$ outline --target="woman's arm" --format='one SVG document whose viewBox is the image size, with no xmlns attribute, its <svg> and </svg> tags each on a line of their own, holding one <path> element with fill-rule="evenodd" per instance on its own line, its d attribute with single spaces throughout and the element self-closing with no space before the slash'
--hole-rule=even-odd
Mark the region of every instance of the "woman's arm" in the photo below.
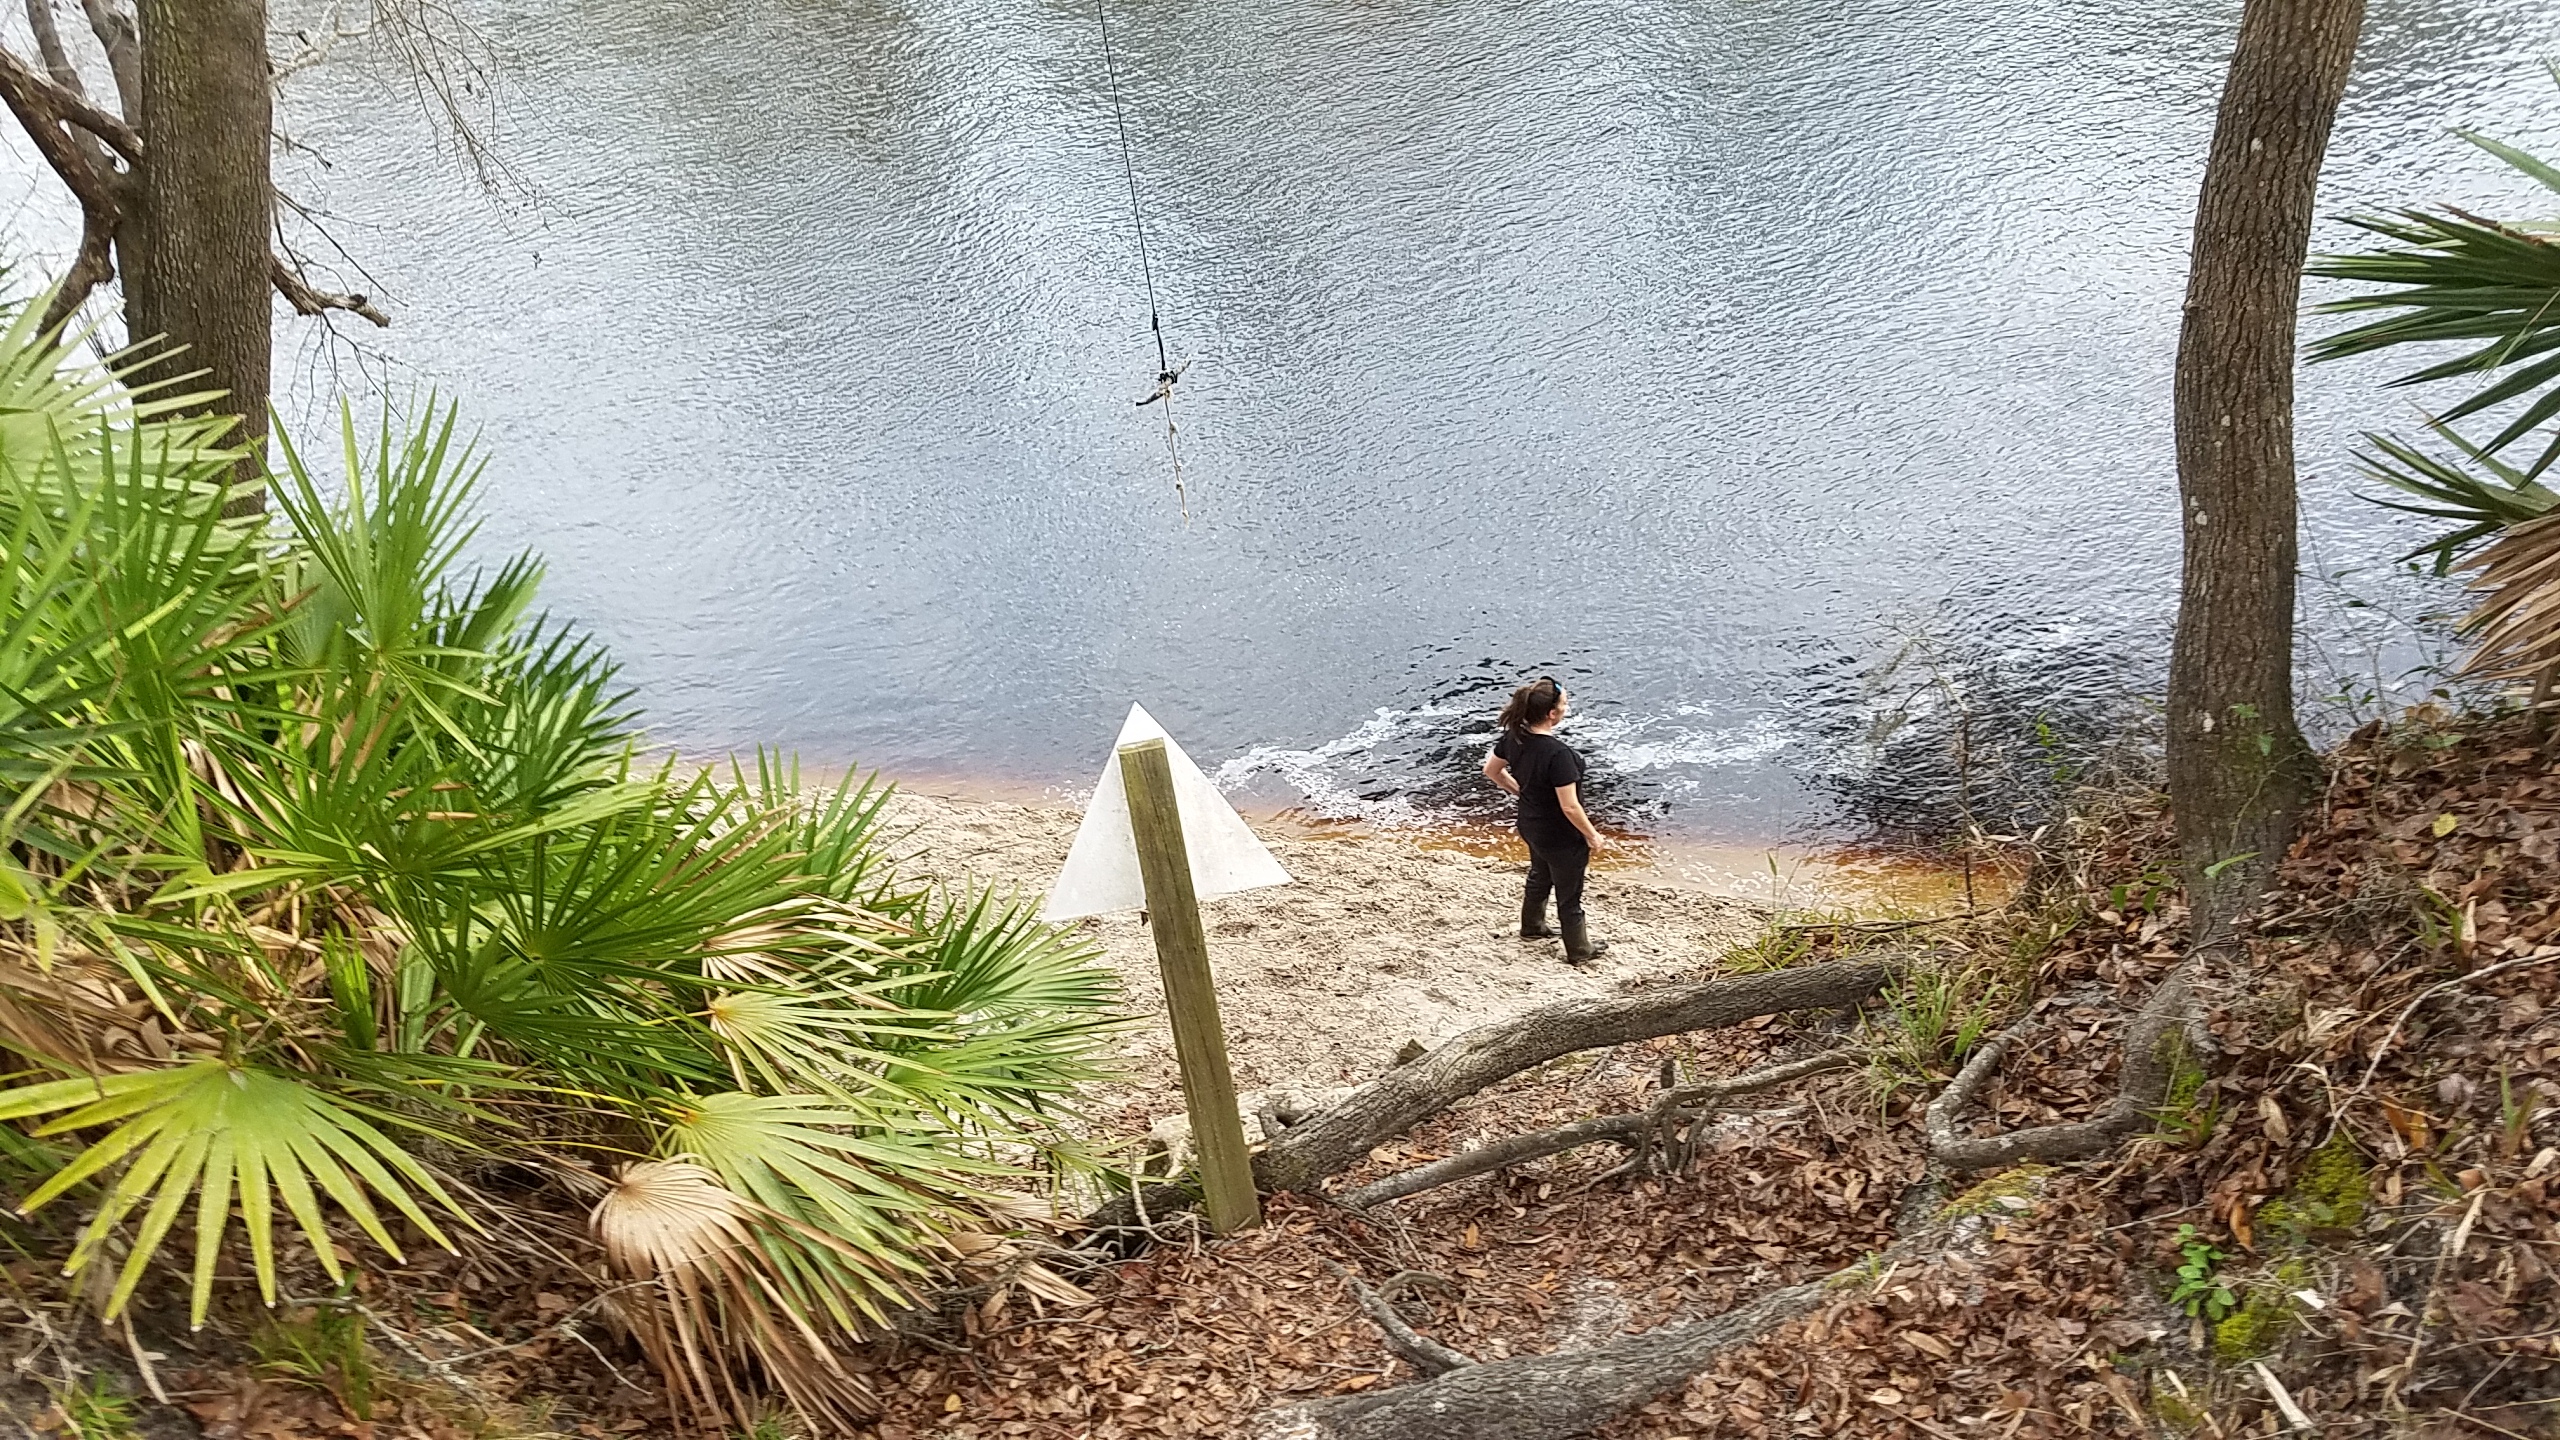
<svg viewBox="0 0 2560 1440">
<path fill-rule="evenodd" d="M 1565 816 L 1584 837 L 1591 850 L 1596 853 L 1607 850 L 1607 843 L 1590 820 L 1578 798 L 1578 784 L 1569 784 L 1555 788 L 1559 804 Z"/>
<path fill-rule="evenodd" d="M 1482 768 L 1484 775 L 1499 788 L 1514 796 L 1519 794 L 1518 782 L 1511 772 L 1508 762 L 1498 754 L 1488 754 Z"/>
</svg>

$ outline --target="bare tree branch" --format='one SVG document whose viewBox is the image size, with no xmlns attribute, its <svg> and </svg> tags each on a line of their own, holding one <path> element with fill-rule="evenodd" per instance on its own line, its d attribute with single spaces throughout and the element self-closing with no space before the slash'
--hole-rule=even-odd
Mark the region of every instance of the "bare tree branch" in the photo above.
<svg viewBox="0 0 2560 1440">
<path fill-rule="evenodd" d="M 0 82 L 9 86 L 11 106 L 41 148 L 47 142 L 35 132 L 39 123 L 31 114 L 68 135 L 73 127 L 108 143 L 127 165 L 138 164 L 142 150 L 141 136 L 121 118 L 95 107 L 78 89 L 65 86 L 38 73 L 14 53 L 0 47 Z M 115 173 L 94 167 L 82 167 L 100 183 L 114 183 Z M 59 173 L 64 167 L 49 149 L 46 157 Z M 67 172 L 63 177 L 78 193 L 79 187 Z M 30 0 L 30 13 L 42 0 Z"/>
<path fill-rule="evenodd" d="M 85 96 L 85 89 L 64 45 L 53 14 L 51 0 L 26 0 L 25 7 L 32 33 L 49 78 L 67 91 Z"/>
<path fill-rule="evenodd" d="M 299 315 L 316 316 L 332 310 L 340 310 L 358 315 L 379 327 L 389 327 L 391 320 L 363 294 L 339 294 L 321 291 L 312 286 L 282 257 L 271 256 L 271 278 L 275 288 Z"/>
<path fill-rule="evenodd" d="M 1631 994 L 1558 1002 L 1464 1033 L 1423 1058 L 1389 1071 L 1316 1117 L 1283 1133 L 1257 1157 L 1256 1176 L 1267 1190 L 1301 1190 L 1358 1162 L 1377 1144 L 1405 1132 L 1415 1123 L 1510 1076 L 1566 1054 L 1682 1032 L 1731 1026 L 1761 1015 L 1856 1004 L 1882 988 L 1893 970 L 1885 959 L 1860 958 L 1691 984 L 1650 987 Z"/>
<path fill-rule="evenodd" d="M 1309 1403 L 1272 1417 L 1272 1421 L 1300 1420 L 1321 1440 L 1558 1440 L 1586 1434 L 1601 1423 L 1681 1384 L 1723 1352 L 1748 1343 L 1815 1308 L 1835 1292 L 1823 1280 L 1773 1291 L 1746 1305 L 1711 1319 L 1655 1330 L 1590 1349 L 1556 1352 L 1452 1368 L 1420 1383 Z"/>
<path fill-rule="evenodd" d="M 92 31 L 104 51 L 118 96 L 120 109 L 127 117 L 140 114 L 140 47 L 138 30 L 133 19 L 115 4 L 115 0 L 81 0 Z"/>
<path fill-rule="evenodd" d="M 1822 1279 L 1778 1289 L 1718 1316 L 1618 1338 L 1593 1347 L 1463 1365 L 1412 1384 L 1299 1403 L 1265 1415 L 1263 1433 L 1323 1440 L 1569 1440 L 1680 1386 L 1727 1351 L 1752 1343 L 1854 1286 L 1909 1263 L 1925 1264 L 1972 1248 L 1984 1222 L 1979 1217 L 1941 1216 L 1863 1262 Z"/>
<path fill-rule="evenodd" d="M 0 46 L 0 98 L 78 202 L 82 215 L 82 235 L 74 260 L 55 289 L 44 316 L 44 326 L 51 331 L 66 324 L 98 286 L 114 279 L 113 240 L 123 218 L 122 175 L 107 166 L 103 152 L 94 155 L 67 123 L 66 103 L 94 113 L 94 108 L 33 71 L 20 57 Z"/>
<path fill-rule="evenodd" d="M 1314 1192 L 1318 1183 L 1361 1162 L 1372 1148 L 1492 1084 L 1566 1054 L 1690 1031 L 1728 1027 L 1764 1015 L 1859 1004 L 1883 987 L 1905 956 L 1871 956 L 1696 983 L 1646 987 L 1633 993 L 1556 1002 L 1464 1033 L 1420 1059 L 1399 1065 L 1317 1115 L 1282 1132 L 1255 1157 L 1255 1181 L 1261 1190 Z M 1114 1248 L 1145 1243 L 1141 1207 L 1164 1212 L 1194 1203 L 1186 1187 L 1162 1186 L 1116 1197 L 1087 1216 L 1091 1242 Z"/>
</svg>

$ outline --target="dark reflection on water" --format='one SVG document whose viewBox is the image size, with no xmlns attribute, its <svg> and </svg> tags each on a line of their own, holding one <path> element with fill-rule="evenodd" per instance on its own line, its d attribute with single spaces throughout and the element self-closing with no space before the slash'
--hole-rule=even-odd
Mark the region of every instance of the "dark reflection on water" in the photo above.
<svg viewBox="0 0 2560 1440">
<path fill-rule="evenodd" d="M 1153 411 L 1131 407 L 1155 367 L 1091 14 L 1078 4 L 513 2 L 476 8 L 506 58 L 506 149 L 537 198 L 492 207 L 441 165 L 393 79 L 342 68 L 304 77 L 288 117 L 333 168 L 305 179 L 400 314 L 373 372 L 461 398 L 493 447 L 487 544 L 546 550 L 554 602 L 615 645 L 667 740 L 697 750 L 773 738 L 829 762 L 1081 786 L 1132 698 L 1246 792 L 1385 817 L 1482 805 L 1474 767 L 1502 689 L 1539 667 L 1568 674 L 1607 805 L 1655 827 L 1727 838 L 1930 824 L 1929 743 L 1877 735 L 1880 664 L 1925 632 L 2014 731 L 2100 729 L 2159 679 L 2176 567 L 2168 398 L 2186 230 L 2237 0 L 1777 0 L 1114 5 L 1115 35 L 1173 350 L 1195 358 L 1182 397 L 1194 516 L 1177 515 Z M 2560 12 L 2540 0 L 2379 0 L 2322 197 L 2324 211 L 2438 198 L 2525 214 L 2549 201 L 2444 133 L 2457 122 L 2560 149 L 2560 100 L 2538 59 L 2560 45 Z M 2311 375 L 2301 404 L 2308 526 L 2324 568 L 2380 567 L 2410 536 L 2352 495 L 2342 449 L 2359 424 L 2398 418 L 2370 389 L 2381 368 Z M 2309 610 L 2326 663 L 2401 670 L 2409 649 L 2327 598 Z M 2425 597 L 2378 570 L 2348 585 L 2406 609 Z M 302 405 L 324 391 L 326 351 L 295 356 Z"/>
</svg>

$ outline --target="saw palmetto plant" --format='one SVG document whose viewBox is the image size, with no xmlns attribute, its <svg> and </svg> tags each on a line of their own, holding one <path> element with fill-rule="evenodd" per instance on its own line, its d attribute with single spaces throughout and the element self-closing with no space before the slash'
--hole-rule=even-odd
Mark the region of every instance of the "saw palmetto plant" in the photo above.
<svg viewBox="0 0 2560 1440">
<path fill-rule="evenodd" d="M 2431 557 L 2439 574 L 2459 566 L 2483 571 L 2473 585 L 2489 598 L 2463 622 L 2477 644 L 2465 668 L 2490 677 L 2534 677 L 2538 694 L 2549 691 L 2560 652 L 2560 615 L 2545 518 L 2560 504 L 2550 479 L 2560 456 L 2560 224 L 2495 220 L 2447 208 L 2349 220 L 2389 244 L 2371 251 L 2316 258 L 2309 272 L 2375 287 L 2321 307 L 2331 313 L 2381 315 L 2312 344 L 2312 359 L 2327 360 L 2409 345 L 2451 348 L 2452 354 L 2394 379 L 2395 386 L 2475 378 L 2477 388 L 2425 422 L 2436 445 L 2370 432 L 2357 458 L 2362 471 L 2398 493 L 2380 502 L 2445 524 L 2406 558 Z M 2464 137 L 2552 191 L 2560 193 L 2560 169 L 2503 142 L 2466 132 Z"/>
<path fill-rule="evenodd" d="M 344 1243 L 393 1255 L 488 1226 L 490 1204 L 464 1177 L 484 1158 L 555 1173 L 602 1196 L 589 1220 L 609 1264 L 643 1285 L 633 1325 L 699 1419 L 752 1418 L 756 1376 L 821 1424 L 856 1413 L 862 1390 L 833 1354 L 1016 1222 L 1028 1183 L 1084 1161 L 1059 1127 L 1092 1065 L 1110 988 L 1088 949 L 999 898 L 905 879 L 884 853 L 882 789 L 864 782 L 811 792 L 778 756 L 702 771 L 646 757 L 609 657 L 535 611 L 536 562 L 471 567 L 473 459 L 448 408 L 416 427 L 342 425 L 330 474 L 288 446 L 270 517 L 226 518 L 221 427 L 72 359 L 36 322 L 40 304 L 13 312 L 0 340 L 0 1071 L 0 1175 L 23 1171 L 22 1209 L 79 1216 L 66 1267 L 112 1318 L 165 1274 L 201 1325 L 223 1276 L 243 1272 L 272 1304 L 288 1247 L 336 1278 Z"/>
</svg>

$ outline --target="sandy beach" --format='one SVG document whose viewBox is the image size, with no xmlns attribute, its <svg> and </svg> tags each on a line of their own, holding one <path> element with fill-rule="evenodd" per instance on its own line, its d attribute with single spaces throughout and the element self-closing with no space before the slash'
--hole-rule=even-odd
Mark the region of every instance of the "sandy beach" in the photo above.
<svg viewBox="0 0 2560 1440">
<path fill-rule="evenodd" d="M 1410 1038 L 1429 1046 L 1469 1028 L 1553 1000 L 1613 991 L 1659 977 L 1692 972 L 1757 932 L 1767 912 L 1756 904 L 1603 872 L 1593 875 L 1586 904 L 1610 951 L 1588 970 L 1568 966 L 1557 943 L 1517 939 L 1520 870 L 1511 863 L 1432 845 L 1421 835 L 1385 831 L 1304 838 L 1257 827 L 1295 883 L 1209 902 L 1204 909 L 1236 1080 L 1241 1088 L 1336 1086 L 1368 1079 Z M 1062 864 L 1080 817 L 1073 806 L 957 799 L 903 791 L 892 801 L 891 823 L 910 832 L 899 846 L 916 868 L 951 878 L 968 877 L 1037 897 Z M 1129 1008 L 1144 1019 L 1117 1039 L 1127 1082 L 1104 1100 L 1125 1106 L 1124 1122 L 1180 1108 L 1171 1044 L 1160 1017 L 1161 989 L 1147 929 L 1134 913 L 1080 921 L 1124 980 Z"/>
</svg>

